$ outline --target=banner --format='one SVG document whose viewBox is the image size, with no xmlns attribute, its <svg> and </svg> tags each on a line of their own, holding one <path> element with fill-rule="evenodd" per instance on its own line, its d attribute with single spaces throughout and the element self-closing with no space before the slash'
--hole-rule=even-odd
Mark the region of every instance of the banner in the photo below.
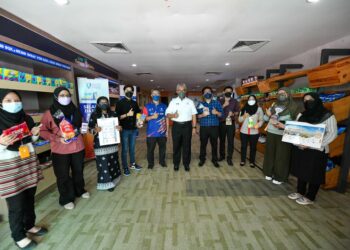
<svg viewBox="0 0 350 250">
<path fill-rule="evenodd" d="M 90 118 L 91 113 L 95 110 L 96 106 L 97 99 L 102 96 L 109 98 L 109 90 L 108 79 L 98 78 L 94 79 L 82 78 L 77 78 L 78 86 L 78 90 L 79 102 L 80 110 L 82 114 L 84 123 L 88 123 Z M 85 150 L 86 152 L 86 158 L 94 158 L 93 139 L 93 135 L 89 133 L 84 135 Z"/>
</svg>

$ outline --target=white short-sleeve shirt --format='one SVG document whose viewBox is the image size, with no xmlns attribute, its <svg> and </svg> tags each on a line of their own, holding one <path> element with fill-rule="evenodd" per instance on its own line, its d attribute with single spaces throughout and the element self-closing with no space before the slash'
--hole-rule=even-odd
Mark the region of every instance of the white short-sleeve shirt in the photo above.
<svg viewBox="0 0 350 250">
<path fill-rule="evenodd" d="M 166 114 L 173 114 L 177 112 L 178 112 L 179 117 L 177 118 L 172 118 L 173 121 L 178 122 L 184 122 L 191 121 L 192 119 L 192 115 L 196 115 L 197 113 L 194 103 L 192 100 L 186 97 L 182 100 L 178 97 L 173 99 L 172 99 L 166 111 Z"/>
</svg>

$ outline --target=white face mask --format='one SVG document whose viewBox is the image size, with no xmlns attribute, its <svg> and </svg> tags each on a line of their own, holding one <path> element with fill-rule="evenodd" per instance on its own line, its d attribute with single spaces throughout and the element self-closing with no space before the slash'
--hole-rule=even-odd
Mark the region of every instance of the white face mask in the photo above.
<svg viewBox="0 0 350 250">
<path fill-rule="evenodd" d="M 71 100 L 71 97 L 58 97 L 58 101 L 61 105 L 66 106 L 69 104 L 70 104 Z"/>
<path fill-rule="evenodd" d="M 248 100 L 248 105 L 252 106 L 255 105 L 256 101 L 254 100 Z"/>
<path fill-rule="evenodd" d="M 11 102 L 9 103 L 3 103 L 2 105 L 2 109 L 10 113 L 17 113 L 22 110 L 23 107 L 22 102 Z"/>
</svg>

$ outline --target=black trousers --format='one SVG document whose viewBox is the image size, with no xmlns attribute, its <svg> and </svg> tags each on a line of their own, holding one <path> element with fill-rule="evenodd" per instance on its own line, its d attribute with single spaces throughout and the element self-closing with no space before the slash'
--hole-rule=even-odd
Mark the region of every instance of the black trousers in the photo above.
<svg viewBox="0 0 350 250">
<path fill-rule="evenodd" d="M 154 165 L 154 149 L 155 151 L 156 144 L 158 144 L 159 152 L 159 163 L 161 164 L 165 164 L 166 146 L 167 138 L 165 137 L 148 137 L 146 138 L 147 148 L 147 156 L 148 164 L 152 166 Z"/>
<path fill-rule="evenodd" d="M 181 153 L 182 155 L 182 159 L 183 163 L 186 167 L 190 165 L 191 157 L 191 150 L 192 128 L 192 122 L 190 121 L 188 122 L 182 123 L 174 122 L 172 128 L 173 150 L 173 164 L 178 166 L 180 163 L 181 157 Z"/>
<path fill-rule="evenodd" d="M 259 138 L 259 134 L 254 135 L 250 135 L 242 133 L 240 133 L 241 141 L 241 162 L 245 162 L 246 160 L 246 155 L 248 143 L 249 141 L 250 151 L 250 163 L 255 163 L 255 159 L 257 147 L 257 143 Z"/>
<path fill-rule="evenodd" d="M 212 161 L 216 162 L 217 160 L 218 162 L 218 142 L 219 130 L 219 126 L 203 126 L 201 127 L 200 128 L 200 155 L 199 157 L 200 161 L 205 161 L 206 157 L 206 149 L 208 141 L 209 139 L 211 144 L 212 152 Z"/>
<path fill-rule="evenodd" d="M 36 217 L 34 207 L 35 200 L 36 186 L 25 190 L 22 192 L 12 197 L 6 198 L 9 214 L 9 223 L 11 231 L 11 235 L 15 242 L 22 240 L 26 237 L 26 231 L 34 227 Z"/>
<path fill-rule="evenodd" d="M 219 129 L 220 149 L 219 148 L 220 154 L 220 158 L 225 158 L 225 143 L 227 137 L 227 158 L 228 160 L 232 160 L 234 145 L 235 126 L 234 122 L 234 120 L 232 125 L 226 125 L 224 120 L 224 122 L 220 122 Z"/>
<path fill-rule="evenodd" d="M 77 153 L 69 154 L 62 154 L 52 153 L 52 160 L 54 172 L 57 179 L 57 185 L 60 196 L 59 199 L 59 204 L 63 206 L 75 200 L 75 197 L 79 197 L 86 192 L 84 188 L 85 184 L 83 175 L 84 159 L 85 151 L 83 150 Z M 70 169 L 71 171 L 71 177 L 70 174 Z"/>
<path fill-rule="evenodd" d="M 309 183 L 298 178 L 297 185 L 297 192 L 309 199 L 313 201 L 314 201 L 320 187 L 320 184 L 315 184 Z"/>
</svg>

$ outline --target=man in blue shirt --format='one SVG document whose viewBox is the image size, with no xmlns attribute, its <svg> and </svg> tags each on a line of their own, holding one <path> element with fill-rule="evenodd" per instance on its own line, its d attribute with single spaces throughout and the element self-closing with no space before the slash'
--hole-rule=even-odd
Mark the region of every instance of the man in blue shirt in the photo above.
<svg viewBox="0 0 350 250">
<path fill-rule="evenodd" d="M 204 101 L 199 103 L 197 107 L 198 113 L 198 117 L 200 121 L 200 160 L 199 165 L 200 167 L 204 165 L 206 158 L 206 148 L 209 138 L 211 143 L 212 151 L 212 161 L 215 167 L 220 167 L 218 163 L 218 147 L 219 125 L 219 119 L 222 115 L 223 111 L 221 104 L 217 101 L 213 99 L 212 88 L 208 86 L 202 89 L 202 92 Z"/>
<path fill-rule="evenodd" d="M 160 94 L 159 90 L 155 89 L 151 91 L 151 95 L 152 101 L 153 102 L 147 103 L 143 109 L 143 113 L 146 117 L 146 121 L 148 122 L 147 129 L 147 136 L 146 140 L 147 144 L 147 152 L 148 168 L 151 169 L 154 167 L 154 152 L 157 142 L 159 149 L 159 162 L 162 167 L 166 167 L 165 155 L 166 153 L 166 146 L 168 131 L 168 122 L 165 113 L 167 106 L 160 102 Z"/>
</svg>

